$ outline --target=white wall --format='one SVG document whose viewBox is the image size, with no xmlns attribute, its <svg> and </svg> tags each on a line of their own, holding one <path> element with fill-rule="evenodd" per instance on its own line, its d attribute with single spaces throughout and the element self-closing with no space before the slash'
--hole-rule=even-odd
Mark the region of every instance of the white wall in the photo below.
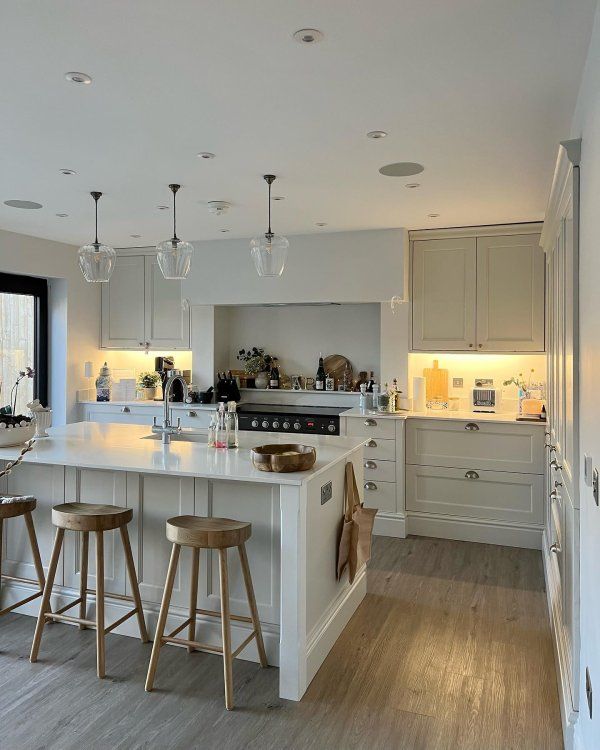
<svg viewBox="0 0 600 750">
<path fill-rule="evenodd" d="M 183 284 L 184 295 L 193 304 L 249 304 L 303 302 L 379 302 L 391 299 L 393 295 L 403 296 L 405 280 L 404 268 L 408 245 L 406 229 L 391 229 L 289 236 L 290 245 L 287 265 L 281 278 L 258 278 L 250 256 L 248 239 L 241 239 L 195 242 L 195 252 L 189 277 Z"/>
<path fill-rule="evenodd" d="M 221 308 L 221 320 L 216 332 L 217 338 L 228 343 L 222 361 L 217 363 L 217 369 L 242 369 L 244 365 L 236 359 L 237 351 L 255 346 L 260 347 L 279 358 L 283 371 L 288 374 L 300 374 L 312 376 L 316 373 L 319 355 L 341 354 L 350 360 L 355 372 L 373 370 L 378 378 L 380 373 L 380 305 L 376 303 L 368 304 L 268 306 L 234 306 Z"/>
<path fill-rule="evenodd" d="M 592 37 L 572 129 L 571 137 L 582 137 L 581 177 L 580 246 L 580 444 L 581 454 L 591 455 L 595 466 L 600 468 L 600 401 L 598 397 L 600 378 L 600 307 L 598 303 L 600 283 L 600 209 L 598 203 L 600 195 L 600 8 L 596 14 Z M 581 749 L 594 750 L 600 746 L 600 590 L 598 574 L 600 554 L 600 509 L 595 505 L 591 488 L 584 483 L 582 462 L 580 484 L 581 519 L 581 621 L 580 718 L 576 728 L 576 735 Z M 585 700 L 585 668 L 589 666 L 594 692 L 594 716 L 590 721 Z"/>
<path fill-rule="evenodd" d="M 76 391 L 86 385 L 84 377 L 83 364 L 85 360 L 97 360 L 100 331 L 100 286 L 85 282 L 79 269 L 76 248 L 68 245 L 0 230 L 0 268 L 3 272 L 49 278 L 50 282 L 49 305 L 50 325 L 50 381 L 49 401 L 54 411 L 53 417 L 55 425 L 77 420 Z"/>
</svg>

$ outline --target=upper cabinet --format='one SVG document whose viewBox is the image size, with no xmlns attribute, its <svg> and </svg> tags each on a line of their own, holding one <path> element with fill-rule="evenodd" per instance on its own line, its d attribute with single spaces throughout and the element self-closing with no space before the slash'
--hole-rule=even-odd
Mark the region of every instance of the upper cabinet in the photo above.
<svg viewBox="0 0 600 750">
<path fill-rule="evenodd" d="M 484 227 L 465 230 L 437 230 L 412 233 L 412 350 L 417 351 L 539 352 L 545 351 L 545 270 L 544 255 L 539 245 L 540 234 L 533 231 L 523 232 L 523 225 L 518 225 L 512 230 L 510 225 L 496 228 Z M 538 225 L 531 225 L 531 229 L 538 229 Z"/>
<path fill-rule="evenodd" d="M 110 281 L 102 285 L 102 321 L 101 344 L 103 348 L 140 350 L 144 348 L 178 350 L 190 348 L 190 324 L 189 307 L 183 298 L 181 281 L 164 279 L 154 253 L 145 255 L 121 254 L 117 256 L 115 267 Z"/>
</svg>

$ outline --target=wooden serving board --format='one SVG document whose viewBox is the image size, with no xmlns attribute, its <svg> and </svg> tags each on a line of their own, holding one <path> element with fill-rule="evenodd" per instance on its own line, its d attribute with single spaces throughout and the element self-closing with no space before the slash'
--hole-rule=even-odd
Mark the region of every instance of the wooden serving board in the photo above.
<svg viewBox="0 0 600 750">
<path fill-rule="evenodd" d="M 426 401 L 437 400 L 447 401 L 448 397 L 448 370 L 444 368 L 439 368 L 438 360 L 433 360 L 433 368 L 424 368 L 423 375 L 426 381 Z"/>
<path fill-rule="evenodd" d="M 353 380 L 354 375 L 350 361 L 345 356 L 334 354 L 324 358 L 324 366 L 326 374 L 330 375 L 334 378 L 336 390 L 337 389 L 337 385 L 343 381 L 344 374 L 347 364 L 350 365 L 350 375 Z"/>
</svg>

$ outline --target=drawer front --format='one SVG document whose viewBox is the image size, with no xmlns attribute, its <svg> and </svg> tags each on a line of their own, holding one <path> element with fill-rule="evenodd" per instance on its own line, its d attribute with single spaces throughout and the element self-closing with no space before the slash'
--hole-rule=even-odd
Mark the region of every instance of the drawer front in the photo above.
<svg viewBox="0 0 600 750">
<path fill-rule="evenodd" d="M 440 421 L 415 419 L 407 422 L 406 462 L 412 464 L 446 467 L 466 467 L 486 470 L 538 474 L 544 474 L 544 433 L 541 427 L 524 424 L 503 424 L 472 421 Z"/>
<path fill-rule="evenodd" d="M 392 482 L 396 482 L 396 465 L 395 461 L 385 461 L 370 459 L 365 459 L 363 463 L 365 480 Z"/>
<path fill-rule="evenodd" d="M 162 409 L 159 407 L 155 408 L 151 407 L 119 406 L 91 406 L 86 409 L 86 421 L 91 421 L 103 423 L 117 423 L 128 424 L 151 425 L 155 415 L 158 421 L 162 418 Z"/>
<path fill-rule="evenodd" d="M 388 461 L 396 461 L 396 441 L 393 439 L 370 438 L 365 441 L 363 454 L 366 459 L 370 459 Z"/>
<path fill-rule="evenodd" d="M 181 419 L 181 427 L 185 428 L 208 429 L 212 415 L 212 411 L 188 409 L 189 410 L 175 409 L 171 413 L 171 420 L 173 424 L 177 424 L 177 420 Z"/>
<path fill-rule="evenodd" d="M 517 474 L 513 473 L 407 465 L 406 470 L 406 506 L 408 510 L 439 514 L 524 523 L 542 524 L 543 520 L 543 477 L 538 475 Z"/>
<path fill-rule="evenodd" d="M 348 436 L 366 437 L 395 439 L 395 419 L 388 417 L 347 417 L 347 432 Z"/>
<path fill-rule="evenodd" d="M 380 511 L 392 512 L 396 513 L 396 483 L 380 481 L 366 480 L 364 483 L 364 493 L 363 495 L 365 507 L 372 508 L 376 508 Z"/>
</svg>

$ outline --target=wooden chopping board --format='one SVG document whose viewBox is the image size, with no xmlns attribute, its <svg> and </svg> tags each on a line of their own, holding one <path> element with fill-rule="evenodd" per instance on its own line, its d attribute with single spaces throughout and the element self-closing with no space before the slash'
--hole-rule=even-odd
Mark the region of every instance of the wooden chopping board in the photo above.
<svg viewBox="0 0 600 750">
<path fill-rule="evenodd" d="M 351 363 L 345 356 L 334 354 L 324 358 L 324 366 L 326 374 L 331 375 L 334 379 L 336 390 L 338 385 L 338 384 L 342 382 L 345 370 L 347 365 L 350 365 L 350 375 L 353 380 L 354 375 Z"/>
<path fill-rule="evenodd" d="M 433 360 L 433 368 L 424 368 L 423 375 L 426 381 L 426 401 L 437 400 L 442 400 L 444 401 L 448 399 L 448 370 L 444 368 L 439 368 L 438 360 Z"/>
</svg>

